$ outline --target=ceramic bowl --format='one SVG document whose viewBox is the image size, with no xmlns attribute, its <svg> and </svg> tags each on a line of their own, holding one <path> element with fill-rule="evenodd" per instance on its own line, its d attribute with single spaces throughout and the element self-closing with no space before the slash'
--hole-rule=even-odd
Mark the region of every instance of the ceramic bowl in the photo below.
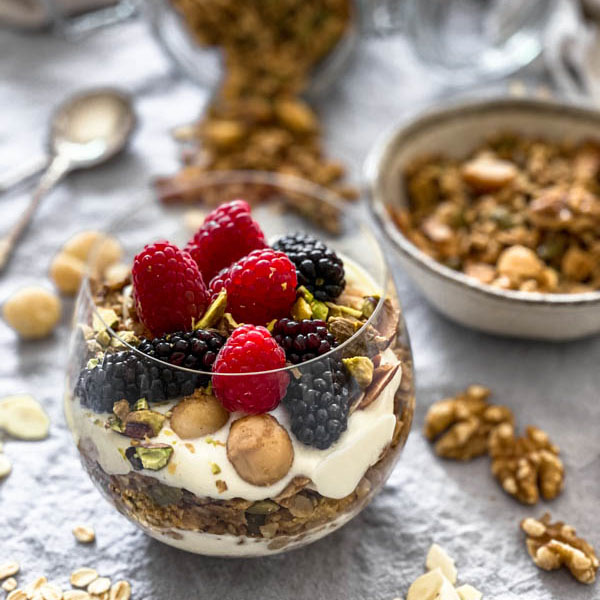
<svg viewBox="0 0 600 600">
<path fill-rule="evenodd" d="M 576 141 L 596 136 L 600 139 L 600 112 L 589 108 L 545 100 L 521 98 L 500 98 L 461 103 L 453 106 L 426 112 L 396 127 L 375 146 L 366 161 L 365 170 L 369 186 L 371 211 L 388 240 L 396 250 L 400 263 L 430 303 L 443 314 L 463 325 L 494 334 L 544 340 L 569 340 L 600 333 L 600 291 L 575 294 L 531 293 L 498 289 L 481 283 L 432 259 L 408 240 L 389 217 L 388 208 L 405 206 L 407 198 L 403 183 L 403 172 L 406 166 L 418 157 L 432 153 L 444 154 L 458 158 L 465 157 L 490 136 L 503 131 L 515 131 L 525 135 L 557 140 L 567 139 Z"/>
</svg>

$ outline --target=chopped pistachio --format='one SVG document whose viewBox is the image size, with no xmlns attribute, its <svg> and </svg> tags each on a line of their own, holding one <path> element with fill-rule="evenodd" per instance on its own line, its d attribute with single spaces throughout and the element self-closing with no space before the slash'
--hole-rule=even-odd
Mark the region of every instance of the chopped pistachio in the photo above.
<svg viewBox="0 0 600 600">
<path fill-rule="evenodd" d="M 128 435 L 132 437 L 140 437 L 139 435 L 132 435 L 132 433 L 140 433 L 144 426 L 150 430 L 149 434 L 141 435 L 140 439 L 146 436 L 152 437 L 158 435 L 164 424 L 166 417 L 162 414 L 158 412 L 146 409 L 141 410 L 137 410 L 128 414 L 125 421 L 125 435 Z"/>
<path fill-rule="evenodd" d="M 124 433 L 124 427 L 123 423 L 120 418 L 114 415 L 112 415 L 107 418 L 106 426 L 110 429 L 118 433 Z"/>
<path fill-rule="evenodd" d="M 302 297 L 298 297 L 291 310 L 291 314 L 294 320 L 299 321 L 306 319 L 312 319 L 313 313 L 310 304 Z"/>
<path fill-rule="evenodd" d="M 304 286 L 299 286 L 296 291 L 299 296 L 305 299 L 309 303 L 313 301 L 314 299 L 314 295 Z"/>
<path fill-rule="evenodd" d="M 359 319 L 363 317 L 363 314 L 361 310 L 354 309 L 350 307 L 336 304 L 332 302 L 325 302 L 330 311 L 332 316 L 343 316 L 347 315 Z"/>
<path fill-rule="evenodd" d="M 373 313 L 381 297 L 377 295 L 369 296 L 364 297 L 363 301 L 362 310 L 361 310 L 363 317 L 368 319 Z"/>
<path fill-rule="evenodd" d="M 272 319 L 267 325 L 266 327 L 268 331 L 272 333 L 275 325 L 277 323 L 278 319 Z"/>
<path fill-rule="evenodd" d="M 96 368 L 99 365 L 100 361 L 96 358 L 91 358 L 93 359 L 89 359 L 87 363 L 86 368 L 91 370 L 92 369 Z"/>
<path fill-rule="evenodd" d="M 114 310 L 100 307 L 101 308 L 97 308 L 97 313 L 94 314 L 92 320 L 92 326 L 95 331 L 99 332 L 104 330 L 108 327 L 113 327 L 117 325 L 119 321 L 119 318 Z"/>
<path fill-rule="evenodd" d="M 356 381 L 362 389 L 366 389 L 371 383 L 373 378 L 374 366 L 372 361 L 367 357 L 359 356 L 348 358 L 343 358 L 342 361 L 344 365 L 350 374 Z"/>
<path fill-rule="evenodd" d="M 143 410 L 147 410 L 149 409 L 149 405 L 146 399 L 147 398 L 139 398 L 135 403 L 133 409 L 135 411 Z"/>
<path fill-rule="evenodd" d="M 173 447 L 167 444 L 141 444 L 137 446 L 130 446 L 126 451 L 126 455 L 135 470 L 139 470 L 143 469 L 154 470 L 159 470 L 165 467 L 168 463 L 173 453 Z"/>
<path fill-rule="evenodd" d="M 213 475 L 216 475 L 222 472 L 219 466 L 215 463 L 211 463 L 211 471 Z"/>
<path fill-rule="evenodd" d="M 329 313 L 329 309 L 325 303 L 317 300 L 313 300 L 310 304 L 314 318 L 326 321 Z"/>
<path fill-rule="evenodd" d="M 226 290 L 222 289 L 219 293 L 214 301 L 210 305 L 201 319 L 195 325 L 194 329 L 205 329 L 215 327 L 224 316 L 227 304 L 227 295 Z"/>
<path fill-rule="evenodd" d="M 96 341 L 101 345 L 105 347 L 109 346 L 111 343 L 111 337 L 107 330 L 101 330 L 103 331 L 99 331 L 96 337 Z"/>
</svg>

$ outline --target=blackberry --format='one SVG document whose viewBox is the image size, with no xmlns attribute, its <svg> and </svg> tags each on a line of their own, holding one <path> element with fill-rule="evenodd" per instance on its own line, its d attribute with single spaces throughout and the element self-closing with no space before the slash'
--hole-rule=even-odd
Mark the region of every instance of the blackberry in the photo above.
<svg viewBox="0 0 600 600">
<path fill-rule="evenodd" d="M 82 404 L 97 412 L 110 412 L 115 402 L 125 399 L 131 404 L 143 396 L 150 402 L 164 401 L 191 394 L 198 387 L 208 384 L 209 377 L 164 366 L 152 360 L 146 359 L 132 351 L 123 351 L 118 353 L 106 354 L 101 364 L 91 369 L 85 369 L 81 372 L 76 388 L 76 393 Z M 211 331 L 199 330 L 191 332 L 179 332 L 150 340 L 142 339 L 137 349 L 143 353 L 174 365 L 199 370 L 210 370 L 218 352 L 225 340 L 219 333 Z"/>
<path fill-rule="evenodd" d="M 306 233 L 294 233 L 283 236 L 272 247 L 285 253 L 295 265 L 297 272 L 298 285 L 303 285 L 312 293 L 317 300 L 322 301 L 334 300 L 341 294 L 345 287 L 345 274 L 343 262 L 334 251 L 330 249 L 321 241 Z"/>
<path fill-rule="evenodd" d="M 287 360 L 294 364 L 298 364 L 322 355 L 328 352 L 337 345 L 335 338 L 328 330 L 325 322 L 320 320 L 310 320 L 306 319 L 298 322 L 288 318 L 283 318 L 275 323 L 272 334 L 276 341 L 285 351 Z"/>
<path fill-rule="evenodd" d="M 312 365 L 304 371 L 299 379 L 292 378 L 283 402 L 289 413 L 292 432 L 300 442 L 323 450 L 330 447 L 346 429 L 349 411 L 354 394 L 341 360 L 334 358 L 326 358 Z"/>
</svg>

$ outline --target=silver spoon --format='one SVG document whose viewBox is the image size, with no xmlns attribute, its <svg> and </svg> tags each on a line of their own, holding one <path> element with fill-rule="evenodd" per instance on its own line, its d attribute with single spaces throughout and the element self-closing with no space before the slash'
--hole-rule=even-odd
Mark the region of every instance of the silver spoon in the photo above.
<svg viewBox="0 0 600 600">
<path fill-rule="evenodd" d="M 128 95 L 116 90 L 108 89 L 95 89 L 73 96 L 58 107 L 52 118 L 48 142 L 50 156 L 48 165 L 32 195 L 29 205 L 8 233 L 0 238 L 0 272 L 4 269 L 15 246 L 29 224 L 42 198 L 61 180 L 72 170 L 92 167 L 105 162 L 124 148 L 135 126 L 136 120 L 131 101 Z"/>
</svg>

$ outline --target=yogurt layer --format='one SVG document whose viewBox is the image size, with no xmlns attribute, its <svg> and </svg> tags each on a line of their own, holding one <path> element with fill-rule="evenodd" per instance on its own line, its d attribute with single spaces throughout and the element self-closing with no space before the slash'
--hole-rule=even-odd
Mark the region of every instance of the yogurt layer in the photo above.
<svg viewBox="0 0 600 600">
<path fill-rule="evenodd" d="M 257 486 L 244 481 L 237 473 L 227 457 L 226 444 L 231 424 L 243 415 L 239 413 L 232 413 L 227 423 L 218 431 L 209 436 L 183 440 L 166 424 L 158 435 L 152 441 L 171 445 L 174 449 L 169 465 L 158 471 L 143 470 L 138 472 L 156 479 L 167 485 L 188 490 L 198 496 L 219 499 L 241 498 L 251 501 L 274 497 L 281 493 L 295 476 L 306 476 L 313 482 L 312 488 L 325 497 L 340 499 L 351 493 L 370 466 L 376 463 L 392 439 L 396 423 L 394 411 L 394 396 L 401 382 L 402 372 L 401 366 L 376 400 L 364 409 L 357 410 L 349 417 L 347 429 L 328 450 L 320 450 L 302 444 L 290 433 L 294 451 L 294 458 L 290 471 L 281 480 L 270 486 Z M 92 442 L 97 450 L 97 459 L 101 468 L 108 474 L 123 475 L 134 470 L 124 454 L 130 443 L 130 439 L 103 426 L 109 414 L 99 414 L 82 407 L 78 401 L 66 398 L 65 413 L 76 442 L 80 439 Z M 348 285 L 365 289 L 366 294 L 380 293 L 369 276 L 359 267 L 346 259 L 345 266 Z M 290 432 L 290 424 L 286 410 L 281 405 L 270 413 Z M 393 351 L 389 349 L 382 354 L 381 364 L 397 365 L 399 361 Z M 174 401 L 152 409 L 165 414 L 178 402 Z M 225 482 L 227 489 L 219 493 L 216 481 Z"/>
</svg>

